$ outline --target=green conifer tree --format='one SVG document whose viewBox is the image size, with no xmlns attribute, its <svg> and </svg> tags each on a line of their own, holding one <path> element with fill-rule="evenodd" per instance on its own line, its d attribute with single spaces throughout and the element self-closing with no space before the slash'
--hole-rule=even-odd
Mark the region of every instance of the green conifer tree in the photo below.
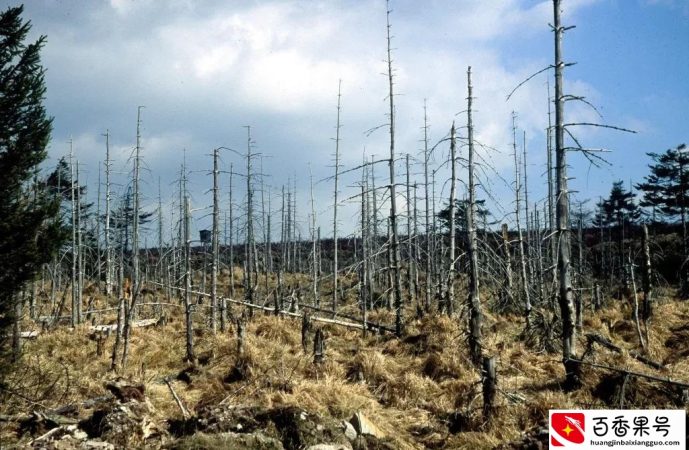
<svg viewBox="0 0 689 450">
<path fill-rule="evenodd" d="M 25 44 L 31 25 L 21 19 L 23 6 L 9 8 L 0 13 L 0 368 L 0 378 L 10 355 L 15 359 L 19 357 L 19 324 L 22 314 L 21 291 L 36 275 L 42 265 L 50 260 L 51 256 L 61 243 L 61 226 L 55 218 L 58 212 L 59 204 L 54 195 L 49 194 L 39 176 L 39 166 L 47 155 L 46 148 L 50 138 L 52 119 L 47 116 L 43 102 L 45 93 L 44 72 L 40 62 L 40 51 L 46 40 L 44 35 L 31 44 Z M 13 333 L 7 332 L 14 326 Z"/>
</svg>

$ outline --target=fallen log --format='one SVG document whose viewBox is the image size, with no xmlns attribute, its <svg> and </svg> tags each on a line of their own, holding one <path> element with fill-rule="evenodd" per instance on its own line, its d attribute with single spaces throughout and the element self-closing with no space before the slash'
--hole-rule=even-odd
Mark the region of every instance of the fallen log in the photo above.
<svg viewBox="0 0 689 450">
<path fill-rule="evenodd" d="M 92 332 L 105 333 L 116 331 L 117 327 L 117 324 L 111 324 L 109 325 L 102 325 L 90 326 L 89 329 Z M 140 328 L 147 327 L 155 325 L 159 321 L 156 319 L 144 319 L 132 323 L 132 328 Z"/>
<path fill-rule="evenodd" d="M 647 379 L 664 383 L 683 388 L 689 388 L 689 383 L 673 380 L 670 378 L 663 378 L 632 371 L 626 369 L 622 369 L 614 367 L 601 364 L 587 362 L 570 358 L 564 361 L 570 361 L 581 364 L 586 365 L 590 367 L 603 369 Z"/>
<path fill-rule="evenodd" d="M 356 323 L 320 317 L 316 316 L 311 316 L 312 321 L 347 327 L 355 329 L 364 330 L 364 325 L 360 323 Z M 263 311 L 274 312 L 275 308 L 219 296 L 218 299 L 223 299 L 227 302 Z M 366 329 L 377 329 L 386 332 L 394 333 L 394 328 L 366 323 Z M 303 314 L 281 310 L 278 312 L 285 316 L 297 318 L 301 319 Z M 198 291 L 190 291 L 191 294 L 200 296 L 211 297 L 210 294 Z M 171 289 L 181 290 L 185 289 L 172 286 Z M 162 283 L 152 282 L 151 283 L 165 287 Z"/>
<path fill-rule="evenodd" d="M 588 343 L 587 349 L 582 357 L 582 359 L 593 349 L 593 345 L 596 343 L 616 353 L 622 353 L 623 349 L 620 347 L 614 344 L 608 339 L 596 333 L 587 333 L 586 336 Z M 634 350 L 629 350 L 628 353 L 631 357 L 655 369 L 660 370 L 665 369 L 664 365 L 656 362 L 642 355 Z"/>
</svg>

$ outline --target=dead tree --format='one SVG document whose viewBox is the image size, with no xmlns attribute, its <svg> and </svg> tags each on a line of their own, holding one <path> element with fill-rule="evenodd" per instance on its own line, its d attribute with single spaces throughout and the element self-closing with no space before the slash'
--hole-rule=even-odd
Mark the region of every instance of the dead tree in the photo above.
<svg viewBox="0 0 689 450">
<path fill-rule="evenodd" d="M 548 81 L 547 89 L 548 105 L 548 123 L 546 144 L 547 158 L 548 202 L 547 200 L 548 214 L 548 222 L 547 229 L 549 230 L 548 235 L 549 249 L 549 263 L 551 268 L 551 278 L 554 285 L 557 278 L 557 242 L 555 238 L 556 232 L 555 189 L 554 191 L 553 170 L 552 154 L 553 147 L 552 143 L 553 131 L 551 117 L 552 119 L 551 105 L 550 86 Z M 553 313 L 554 311 L 554 304 L 553 300 L 555 293 L 549 291 L 549 303 L 553 303 Z"/>
<path fill-rule="evenodd" d="M 213 210 L 211 243 L 212 247 L 211 278 L 211 294 L 210 323 L 212 332 L 215 334 L 217 330 L 216 320 L 218 303 L 217 292 L 218 265 L 219 261 L 219 168 L 218 159 L 219 161 L 219 148 L 213 150 Z M 224 322 L 224 317 L 221 317 L 222 329 L 225 329 Z M 225 313 L 221 310 L 221 315 Z"/>
<path fill-rule="evenodd" d="M 414 291 L 415 292 L 414 280 L 413 275 L 415 262 L 413 256 L 412 217 L 412 204 L 410 175 L 409 154 L 405 154 L 406 176 L 406 212 L 407 218 L 406 223 L 407 227 L 407 260 L 406 285 L 409 297 L 409 303 L 412 304 L 415 299 Z"/>
<path fill-rule="evenodd" d="M 232 185 L 233 171 L 233 164 L 230 164 L 229 181 L 229 225 L 229 260 L 230 282 L 230 289 L 229 293 L 231 298 L 235 298 L 234 261 L 234 254 L 233 231 L 233 214 L 234 206 L 232 202 L 233 184 Z"/>
<path fill-rule="evenodd" d="M 515 123 L 516 115 L 513 111 L 512 121 L 513 119 L 513 143 L 515 170 L 515 210 L 516 224 L 518 239 L 518 249 L 520 261 L 520 273 L 522 292 L 524 304 L 524 315 L 527 329 L 530 325 L 530 319 L 532 307 L 530 299 L 529 284 L 527 273 L 527 265 L 520 219 L 521 214 L 520 199 L 521 188 L 520 167 L 517 150 L 516 139 L 516 125 Z"/>
<path fill-rule="evenodd" d="M 417 192 L 418 184 L 414 182 L 413 189 L 413 221 L 414 225 L 413 234 L 413 247 L 414 253 L 413 258 L 414 262 L 413 269 L 413 279 L 417 309 L 422 314 L 423 310 L 420 306 L 420 293 L 419 270 L 419 264 L 421 260 L 421 252 L 419 244 L 418 214 L 418 201 Z"/>
<path fill-rule="evenodd" d="M 313 346 L 313 352 L 314 364 L 322 364 L 325 360 L 325 337 L 322 328 L 318 328 L 315 333 L 314 337 Z"/>
<path fill-rule="evenodd" d="M 313 177 L 309 166 L 310 178 L 310 189 L 311 211 L 311 227 L 312 249 L 312 280 L 313 302 L 316 307 L 320 307 L 320 300 L 318 286 L 319 282 L 318 277 L 318 263 L 317 240 L 316 218 L 313 187 Z"/>
<path fill-rule="evenodd" d="M 468 303 L 469 315 L 469 346 L 472 359 L 476 365 L 480 364 L 482 355 L 482 316 L 479 293 L 479 279 L 477 234 L 475 221 L 476 215 L 475 177 L 474 172 L 474 151 L 472 109 L 473 97 L 472 99 L 471 67 L 467 69 L 468 91 L 467 125 L 468 151 L 468 183 L 469 203 L 467 211 L 467 227 L 469 236 L 468 253 L 470 268 L 470 278 Z"/>
<path fill-rule="evenodd" d="M 483 417 L 484 423 L 488 424 L 491 422 L 494 409 L 495 397 L 497 393 L 497 380 L 496 357 L 483 357 L 482 364 L 483 412 Z"/>
<path fill-rule="evenodd" d="M 101 207 L 101 165 L 99 161 L 98 166 L 97 197 L 97 205 L 95 223 L 96 228 L 95 232 L 96 246 L 96 256 L 95 260 L 96 268 L 96 282 L 98 291 L 101 292 L 102 266 L 101 231 L 100 227 Z M 32 296 L 31 309 L 31 318 L 35 319 L 34 310 L 35 288 Z M 35 287 L 35 281 L 33 286 Z"/>
<path fill-rule="evenodd" d="M 454 299 L 455 262 L 456 242 L 456 226 L 455 222 L 456 210 L 456 204 L 455 200 L 456 194 L 456 150 L 455 125 L 453 121 L 450 133 L 450 164 L 451 170 L 450 189 L 449 212 L 449 243 L 448 270 L 446 286 L 445 308 L 448 315 L 453 315 Z"/>
<path fill-rule="evenodd" d="M 629 271 L 632 285 L 633 296 L 634 302 L 634 307 L 632 317 L 635 323 L 637 333 L 639 340 L 640 345 L 645 352 L 646 349 L 646 343 L 643 336 L 641 328 L 639 310 L 638 294 L 637 291 L 635 277 L 634 264 L 630 256 L 628 258 Z"/>
<path fill-rule="evenodd" d="M 368 283 L 369 277 L 367 239 L 367 225 L 366 182 L 365 184 L 366 176 L 365 171 L 362 177 L 364 180 L 361 185 L 361 231 L 362 253 L 360 285 L 360 305 L 362 312 L 362 317 L 363 333 L 365 338 L 367 331 L 367 306 L 369 295 L 369 288 Z"/>
<path fill-rule="evenodd" d="M 340 125 L 341 102 L 341 79 L 338 84 L 337 120 L 336 126 L 335 149 L 335 167 L 334 190 L 333 217 L 333 279 L 332 304 L 333 314 L 337 314 L 338 298 L 338 233 L 337 222 L 338 200 L 339 163 L 340 155 L 339 156 L 340 133 L 341 123 Z"/>
<path fill-rule="evenodd" d="M 309 340 L 309 334 L 312 329 L 312 325 L 309 313 L 305 311 L 302 315 L 301 330 L 301 337 L 302 349 L 305 354 L 308 350 Z"/>
<path fill-rule="evenodd" d="M 425 266 L 426 275 L 425 290 L 425 301 L 424 305 L 426 312 L 430 312 L 431 294 L 431 289 L 433 277 L 432 268 L 432 263 L 433 257 L 431 227 L 430 216 L 435 213 L 430 210 L 429 174 L 429 164 L 430 152 L 428 146 L 428 123 L 426 102 L 424 99 L 424 136 L 423 140 L 424 144 L 424 177 L 425 199 L 425 233 L 426 237 L 425 246 L 426 253 Z"/>
<path fill-rule="evenodd" d="M 76 303 L 77 309 L 77 323 L 81 324 L 83 320 L 83 297 L 84 279 L 83 240 L 82 217 L 82 209 L 81 188 L 79 178 L 79 163 L 77 159 L 76 164 L 76 185 L 77 189 L 75 193 L 76 197 L 76 224 L 77 228 L 76 232 L 77 238 L 77 292 L 77 299 Z"/>
<path fill-rule="evenodd" d="M 185 191 L 184 202 L 184 216 L 183 221 L 184 225 L 184 254 L 185 266 L 184 280 L 185 284 L 184 295 L 185 319 L 186 339 L 186 360 L 192 364 L 195 360 L 193 345 L 193 329 L 192 314 L 191 291 L 192 278 L 191 267 L 191 254 L 190 213 L 190 204 L 188 196 Z"/>
<path fill-rule="evenodd" d="M 248 303 L 253 303 L 254 287 L 252 277 L 252 272 L 254 269 L 254 241 L 253 218 L 253 191 L 251 182 L 252 178 L 252 171 L 251 167 L 252 157 L 252 150 L 251 127 L 247 125 L 247 147 L 246 164 L 247 212 L 246 254 L 245 269 L 245 277 L 246 287 L 245 298 Z"/>
<path fill-rule="evenodd" d="M 77 202 L 75 189 L 78 189 L 75 186 L 75 179 L 74 160 L 73 141 L 70 137 L 70 153 L 69 157 L 70 165 L 70 184 L 71 206 L 72 246 L 72 262 L 71 274 L 72 296 L 72 300 L 71 323 L 72 327 L 76 326 L 79 322 L 79 317 L 78 312 L 79 308 L 78 301 L 78 292 L 79 288 L 78 284 L 77 267 L 78 256 L 77 237 Z"/>
<path fill-rule="evenodd" d="M 110 370 L 116 372 L 118 369 L 118 365 L 119 347 L 120 347 L 123 334 L 125 308 L 125 304 L 130 300 L 131 287 L 127 281 L 121 290 L 121 295 L 118 300 L 117 315 L 117 323 L 115 339 L 111 360 Z"/>
<path fill-rule="evenodd" d="M 502 226 L 502 236 L 504 260 L 504 280 L 502 285 L 501 296 L 502 303 L 505 305 L 513 305 L 513 278 L 510 243 L 507 224 L 503 223 Z"/>
<path fill-rule="evenodd" d="M 393 80 L 393 76 L 391 52 L 391 33 L 389 0 L 386 1 L 387 11 L 386 15 L 387 29 L 387 72 L 389 92 L 388 94 L 389 104 L 390 155 L 389 162 L 390 186 L 390 216 L 391 238 L 392 268 L 394 279 L 394 286 L 392 290 L 394 297 L 394 304 L 396 312 L 396 332 L 397 336 L 401 336 L 403 331 L 403 312 L 401 283 L 399 246 L 397 222 L 396 192 L 395 177 L 395 128 Z"/>
<path fill-rule="evenodd" d="M 553 0 L 554 20 L 553 29 L 555 38 L 554 45 L 555 60 L 554 64 L 555 74 L 555 141 L 557 190 L 556 207 L 558 260 L 557 261 L 559 293 L 560 316 L 562 323 L 562 342 L 563 360 L 566 376 L 566 386 L 572 390 L 580 385 L 580 366 L 576 359 L 576 330 L 574 324 L 574 307 L 570 265 L 571 245 L 569 222 L 569 199 L 567 171 L 567 152 L 564 141 L 564 109 L 565 97 L 563 93 L 563 73 L 565 65 L 562 59 L 562 38 L 566 29 L 561 23 L 561 0 Z"/>
<path fill-rule="evenodd" d="M 135 314 L 136 305 L 141 288 L 141 282 L 139 260 L 139 229 L 140 207 L 140 189 L 139 191 L 141 136 L 140 132 L 141 118 L 141 111 L 144 106 L 139 106 L 137 110 L 137 120 L 136 143 L 134 159 L 133 187 L 134 195 L 134 205 L 132 215 L 133 222 L 132 235 L 132 295 L 130 304 L 125 303 L 124 343 L 123 344 L 122 368 L 126 369 L 132 322 Z"/>
<path fill-rule="evenodd" d="M 644 256 L 643 259 L 643 269 L 642 282 L 644 297 L 643 301 L 642 316 L 646 329 L 647 329 L 647 323 L 653 313 L 652 292 L 652 287 L 651 283 L 652 271 L 651 259 L 647 224 L 643 224 L 643 239 L 642 243 Z"/>
</svg>

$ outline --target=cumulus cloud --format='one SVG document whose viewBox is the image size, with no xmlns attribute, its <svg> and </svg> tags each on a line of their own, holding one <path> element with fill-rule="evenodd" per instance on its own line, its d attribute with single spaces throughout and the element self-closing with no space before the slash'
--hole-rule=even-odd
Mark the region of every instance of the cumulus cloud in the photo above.
<svg viewBox="0 0 689 450">
<path fill-rule="evenodd" d="M 388 146 L 385 128 L 368 135 L 364 131 L 386 123 L 385 4 L 378 0 L 225 2 L 174 0 L 163 2 L 144 0 L 111 0 L 107 2 L 30 3 L 26 12 L 33 21 L 35 33 L 47 34 L 50 40 L 44 51 L 48 88 L 48 105 L 56 126 L 50 155 L 66 154 L 66 136 L 76 135 L 80 157 L 94 172 L 104 156 L 103 131 L 111 129 L 119 166 L 127 168 L 127 151 L 134 143 L 136 106 L 146 105 L 143 124 L 144 155 L 154 180 L 159 176 L 167 187 L 176 178 L 185 148 L 188 167 L 199 172 L 191 178 L 200 200 L 210 181 L 200 175 L 210 164 L 210 149 L 222 145 L 243 151 L 246 146 L 244 125 L 253 125 L 257 151 L 265 154 L 264 168 L 275 193 L 291 177 L 296 176 L 304 206 L 308 195 L 308 162 L 317 181 L 331 174 L 338 80 L 342 80 L 342 163 L 348 168 L 360 163 L 363 153 L 385 156 Z M 511 112 L 517 111 L 519 128 L 527 131 L 528 141 L 541 146 L 547 121 L 546 74 L 521 88 L 508 103 L 504 98 L 523 78 L 549 64 L 550 53 L 535 56 L 507 65 L 502 57 L 518 44 L 534 38 L 550 40 L 551 2 L 461 0 L 420 2 L 405 0 L 391 2 L 398 152 L 418 154 L 426 98 L 433 140 L 444 137 L 453 119 L 462 125 L 466 99 L 466 69 L 472 65 L 476 113 L 477 139 L 500 152 L 484 152 L 499 172 L 511 164 Z M 329 183 L 317 183 L 318 209 L 328 210 Z M 569 80 L 567 86 L 587 95 L 598 95 L 592 87 L 579 80 Z M 566 12 L 569 17 L 595 0 L 569 0 Z M 573 106 L 572 117 L 588 117 L 592 112 L 585 107 Z M 228 153 L 223 158 L 239 166 L 243 162 Z M 353 184 L 358 174 L 342 185 Z"/>
</svg>

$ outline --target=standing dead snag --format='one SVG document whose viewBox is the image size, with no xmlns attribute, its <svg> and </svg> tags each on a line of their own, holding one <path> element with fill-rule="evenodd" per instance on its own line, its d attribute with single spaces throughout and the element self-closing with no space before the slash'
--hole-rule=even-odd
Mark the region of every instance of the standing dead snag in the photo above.
<svg viewBox="0 0 689 450">
<path fill-rule="evenodd" d="M 117 316 L 117 324 L 115 340 L 112 353 L 110 370 L 116 372 L 118 369 L 118 357 L 119 347 L 121 343 L 123 332 L 123 326 L 125 310 L 125 304 L 131 299 L 131 286 L 129 279 L 125 279 L 123 285 L 120 290 L 122 295 L 120 297 L 118 301 Z"/>
<path fill-rule="evenodd" d="M 313 354 L 314 360 L 314 364 L 320 364 L 324 362 L 325 358 L 325 337 L 321 327 L 316 330 L 314 338 Z"/>
<path fill-rule="evenodd" d="M 307 352 L 309 344 L 309 333 L 311 332 L 312 326 L 310 316 L 305 310 L 302 315 L 301 338 L 302 348 L 305 354 Z"/>
<path fill-rule="evenodd" d="M 497 391 L 497 381 L 496 360 L 496 356 L 488 357 L 487 356 L 482 358 L 482 377 L 483 399 L 483 419 L 485 424 L 489 424 L 491 421 L 494 408 L 495 398 Z"/>
<path fill-rule="evenodd" d="M 252 174 L 251 164 L 252 158 L 252 148 L 251 127 L 246 125 L 247 131 L 247 143 L 246 168 L 247 172 L 246 176 L 247 198 L 247 221 L 246 244 L 245 279 L 246 284 L 245 299 L 248 303 L 253 303 L 254 287 L 252 273 L 254 270 L 255 248 L 253 222 L 253 203 Z"/>
<path fill-rule="evenodd" d="M 516 224 L 518 239 L 518 247 L 520 262 L 520 271 L 521 285 L 524 304 L 524 315 L 527 329 L 530 325 L 530 319 L 532 307 L 530 299 L 529 286 L 529 282 L 527 274 L 527 265 L 520 219 L 521 213 L 520 201 L 521 185 L 521 178 L 519 172 L 520 166 L 518 158 L 516 139 L 516 125 L 515 123 L 516 115 L 513 111 L 512 119 L 513 129 L 513 145 L 515 169 L 515 210 Z M 528 224 L 528 215 L 527 222 Z"/>
<path fill-rule="evenodd" d="M 433 255 L 432 248 L 432 239 L 430 217 L 431 213 L 430 208 L 429 175 L 428 173 L 430 152 L 428 146 L 428 123 L 426 102 L 424 99 L 424 140 L 424 166 L 425 212 L 425 245 L 426 253 L 425 268 L 426 272 L 425 291 L 425 299 L 424 308 L 426 312 L 430 312 L 431 296 L 431 289 L 433 277 L 432 268 Z"/>
<path fill-rule="evenodd" d="M 251 374 L 251 370 L 246 353 L 245 344 L 245 337 L 246 323 L 244 314 L 235 321 L 237 338 L 236 357 L 234 365 L 227 376 L 223 380 L 229 383 L 247 379 Z"/>
<path fill-rule="evenodd" d="M 108 297 L 112 294 L 113 277 L 112 250 L 110 227 L 110 202 L 111 198 L 110 185 L 110 176 L 112 161 L 110 158 L 109 133 L 107 129 L 105 134 L 106 140 L 106 158 L 104 163 L 105 167 L 106 182 L 105 203 L 105 234 L 104 238 L 105 242 L 105 292 Z"/>
<path fill-rule="evenodd" d="M 406 172 L 406 207 L 407 248 L 407 259 L 406 286 L 409 297 L 409 305 L 413 304 L 416 298 L 415 293 L 416 287 L 414 281 L 414 269 L 415 263 L 413 251 L 412 222 L 413 216 L 411 212 L 412 210 L 412 203 L 410 175 L 409 154 L 406 154 L 405 158 Z"/>
<path fill-rule="evenodd" d="M 219 168 L 218 164 L 219 154 L 219 148 L 213 150 L 213 209 L 212 232 L 211 242 L 212 248 L 211 279 L 211 298 L 210 319 L 212 332 L 215 334 L 217 330 L 217 326 L 216 322 L 218 306 L 217 291 L 218 265 L 219 261 L 219 200 L 219 186 L 218 182 L 219 176 Z M 222 329 L 224 330 L 224 317 L 221 317 Z M 224 310 L 220 309 L 221 316 L 224 314 Z"/>
<path fill-rule="evenodd" d="M 651 270 L 652 270 L 649 244 L 648 229 L 646 223 L 643 226 L 643 241 L 642 243 L 644 255 L 643 262 L 643 269 L 642 280 L 644 297 L 641 317 L 643 319 L 646 330 L 648 330 L 647 326 L 647 322 L 653 314 L 653 307 L 651 295 L 652 295 L 651 276 Z M 648 341 L 648 334 L 646 338 Z"/>
<path fill-rule="evenodd" d="M 576 348 L 574 318 L 575 313 L 570 268 L 571 242 L 569 224 L 569 194 L 567 186 L 567 156 L 564 141 L 564 108 L 565 98 L 563 92 L 563 71 L 565 64 L 562 59 L 562 37 L 566 29 L 561 25 L 561 0 L 553 0 L 554 18 L 555 88 L 555 137 L 557 194 L 556 209 L 558 258 L 557 263 L 559 287 L 559 301 L 562 325 L 562 340 L 563 362 L 566 374 L 566 388 L 571 389 L 577 388 L 580 384 L 579 374 L 580 366 L 575 357 Z"/>
<path fill-rule="evenodd" d="M 387 72 L 389 92 L 388 96 L 389 102 L 389 122 L 390 144 L 389 172 L 390 176 L 390 218 L 391 238 L 392 268 L 394 279 L 394 286 L 391 286 L 393 294 L 395 311 L 396 311 L 396 335 L 401 336 L 403 332 L 403 311 L 400 266 L 400 261 L 397 219 L 395 175 L 395 136 L 394 125 L 395 121 L 394 110 L 393 74 L 392 67 L 391 51 L 390 16 L 389 0 L 386 2 L 387 10 L 386 19 L 387 25 L 387 60 L 388 72 Z"/>
<path fill-rule="evenodd" d="M 338 298 L 338 246 L 337 221 L 338 197 L 339 160 L 340 124 L 341 100 L 341 79 L 338 85 L 337 121 L 336 127 L 335 150 L 335 165 L 333 219 L 333 277 L 332 306 L 333 314 L 337 314 Z"/>
<path fill-rule="evenodd" d="M 646 350 L 646 343 L 643 337 L 641 329 L 639 313 L 639 308 L 638 295 L 636 285 L 634 268 L 635 266 L 631 258 L 632 257 L 628 257 L 629 270 L 632 286 L 634 305 L 633 313 L 632 313 L 635 324 L 640 345 L 642 349 Z"/>
<path fill-rule="evenodd" d="M 139 259 L 139 245 L 140 199 L 139 181 L 140 173 L 140 153 L 141 147 L 140 143 L 141 137 L 140 131 L 141 121 L 141 110 L 144 106 L 139 106 L 137 110 L 137 123 L 133 186 L 134 186 L 134 208 L 132 214 L 133 223 L 132 234 L 132 294 L 130 304 L 125 303 L 124 341 L 122 359 L 122 368 L 126 368 L 132 321 L 134 320 L 136 305 L 141 288 L 141 283 Z"/>
<path fill-rule="evenodd" d="M 186 360 L 193 363 L 195 359 L 193 344 L 193 331 L 191 293 L 192 274 L 191 267 L 191 246 L 190 223 L 190 209 L 189 198 L 185 191 L 184 204 L 184 215 L 183 222 L 184 226 L 185 258 L 185 272 L 184 277 L 185 281 L 184 300 L 185 313 L 186 335 Z"/>
<path fill-rule="evenodd" d="M 312 265 L 312 281 L 313 303 L 316 307 L 320 306 L 318 271 L 317 233 L 316 218 L 314 199 L 313 182 L 313 178 L 310 166 L 309 167 L 310 178 L 311 222 L 312 253 L 311 257 Z"/>
<path fill-rule="evenodd" d="M 467 212 L 467 227 L 469 235 L 468 252 L 470 267 L 470 278 L 468 303 L 469 313 L 469 346 L 472 359 L 477 366 L 480 362 L 482 354 L 482 316 L 479 293 L 479 281 L 477 236 L 475 219 L 476 217 L 476 205 L 474 163 L 473 128 L 472 115 L 472 99 L 471 67 L 467 69 L 468 91 L 467 125 L 468 131 L 468 179 L 469 201 Z"/>
<path fill-rule="evenodd" d="M 71 206 L 72 257 L 71 266 L 72 303 L 71 318 L 71 324 L 73 328 L 79 322 L 78 313 L 79 309 L 78 300 L 78 293 L 77 261 L 78 257 L 77 244 L 77 200 L 75 196 L 75 175 L 73 157 L 73 142 L 70 137 L 70 153 L 69 157 L 70 165 L 70 184 Z"/>
<path fill-rule="evenodd" d="M 504 273 L 505 277 L 501 292 L 501 301 L 503 305 L 511 305 L 513 302 L 513 280 L 511 256 L 510 244 L 507 224 L 503 223 L 501 227 L 502 235 L 504 259 Z"/>
<path fill-rule="evenodd" d="M 455 195 L 456 197 L 456 151 L 455 124 L 453 123 L 450 132 L 450 164 L 451 170 L 450 189 L 449 212 L 449 261 L 446 287 L 445 306 L 448 315 L 452 315 L 454 303 L 455 258 L 456 244 L 456 226 L 455 222 L 456 208 Z"/>
</svg>

